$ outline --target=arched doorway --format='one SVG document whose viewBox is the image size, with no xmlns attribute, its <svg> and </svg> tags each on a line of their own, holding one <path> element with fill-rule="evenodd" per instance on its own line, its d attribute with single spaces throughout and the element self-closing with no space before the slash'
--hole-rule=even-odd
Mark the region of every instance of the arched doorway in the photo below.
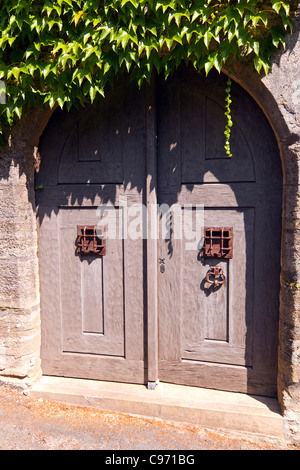
<svg viewBox="0 0 300 470">
<path fill-rule="evenodd" d="M 45 132 L 40 147 L 42 161 L 36 184 L 44 187 L 37 192 L 42 324 L 42 367 L 45 374 L 141 383 L 148 382 L 149 342 L 153 333 L 158 351 L 153 355 L 159 380 L 170 382 L 274 396 L 277 388 L 277 343 L 280 254 L 282 174 L 277 144 L 266 118 L 251 98 L 237 85 L 233 86 L 233 113 L 232 159 L 227 158 L 223 149 L 225 120 L 224 113 L 225 77 L 217 75 L 202 78 L 190 69 L 182 68 L 168 82 L 158 79 L 150 92 L 140 91 L 126 80 L 109 93 L 103 102 L 87 109 L 68 113 L 56 111 Z M 158 327 L 151 332 L 148 320 L 151 308 L 146 287 L 154 283 L 157 288 L 156 318 Z M 149 96 L 153 97 L 150 106 L 155 115 L 157 144 L 150 152 L 146 114 L 149 104 Z M 158 240 L 146 230 L 144 219 L 154 215 L 160 230 Z M 151 209 L 147 195 L 146 179 L 150 177 L 157 207 Z M 103 242 L 101 227 L 115 228 L 115 236 L 110 236 Z M 147 247 L 151 237 L 156 245 L 153 261 Z M 208 248 L 202 252 L 204 240 Z M 169 232 L 162 236 L 165 227 Z"/>
</svg>

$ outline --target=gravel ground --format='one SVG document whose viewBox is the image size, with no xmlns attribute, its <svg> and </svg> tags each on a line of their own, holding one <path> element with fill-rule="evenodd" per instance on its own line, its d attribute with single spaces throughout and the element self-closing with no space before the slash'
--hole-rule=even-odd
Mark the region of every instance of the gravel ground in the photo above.
<svg viewBox="0 0 300 470">
<path fill-rule="evenodd" d="M 113 455 L 114 460 L 119 455 L 117 451 L 186 451 L 209 450 L 300 450 L 299 448 L 286 446 L 272 442 L 261 441 L 243 436 L 235 436 L 228 434 L 220 433 L 196 426 L 105 411 L 96 408 L 82 407 L 39 399 L 34 399 L 19 392 L 14 392 L 0 389 L 0 450 L 89 450 L 116 451 Z M 159 464 L 168 462 L 153 461 L 152 463 Z"/>
</svg>

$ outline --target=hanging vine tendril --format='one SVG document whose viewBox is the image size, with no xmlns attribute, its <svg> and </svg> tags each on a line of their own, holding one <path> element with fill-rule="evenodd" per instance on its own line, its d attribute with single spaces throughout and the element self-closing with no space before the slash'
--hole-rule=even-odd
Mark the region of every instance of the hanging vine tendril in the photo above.
<svg viewBox="0 0 300 470">
<path fill-rule="evenodd" d="M 233 124 L 232 120 L 231 111 L 231 105 L 232 101 L 231 96 L 231 88 L 232 82 L 230 76 L 228 76 L 227 84 L 227 88 L 225 90 L 226 94 L 225 103 L 225 115 L 227 119 L 225 130 L 224 132 L 225 136 L 225 145 L 224 147 L 228 156 L 228 157 L 232 157 L 230 141 L 231 135 L 231 128 Z"/>
</svg>

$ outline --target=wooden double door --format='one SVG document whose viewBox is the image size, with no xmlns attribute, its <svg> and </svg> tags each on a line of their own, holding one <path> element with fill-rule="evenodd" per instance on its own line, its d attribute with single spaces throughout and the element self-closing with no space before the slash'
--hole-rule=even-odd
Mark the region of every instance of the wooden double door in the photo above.
<svg viewBox="0 0 300 470">
<path fill-rule="evenodd" d="M 218 74 L 205 79 L 187 68 L 182 68 L 169 80 L 160 79 L 141 90 L 127 80 L 122 81 L 97 105 L 69 112 L 55 111 L 40 143 L 41 164 L 36 174 L 38 216 L 42 331 L 42 368 L 44 374 L 134 383 L 152 383 L 159 381 L 276 396 L 278 307 L 280 256 L 282 175 L 277 144 L 268 122 L 254 101 L 237 84 L 232 87 L 233 104 L 232 158 L 228 158 L 224 150 L 224 105 L 226 78 Z"/>
</svg>

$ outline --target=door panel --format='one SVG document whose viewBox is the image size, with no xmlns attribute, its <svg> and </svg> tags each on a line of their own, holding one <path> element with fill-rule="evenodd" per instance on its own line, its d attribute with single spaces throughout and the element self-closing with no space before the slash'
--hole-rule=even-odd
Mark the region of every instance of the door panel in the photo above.
<svg viewBox="0 0 300 470">
<path fill-rule="evenodd" d="M 90 226 L 100 224 L 96 208 L 84 209 L 71 208 L 60 210 L 59 217 L 60 271 L 62 322 L 62 343 L 63 351 L 83 353 L 111 355 L 124 357 L 125 353 L 124 346 L 125 342 L 124 333 L 124 272 L 123 268 L 124 254 L 123 240 L 108 240 L 106 254 L 100 257 L 93 255 L 73 255 L 76 249 L 75 242 L 77 234 L 76 229 L 77 225 L 83 225 Z M 111 212 L 111 216 L 119 218 L 119 208 Z M 109 217 L 105 219 L 109 224 Z"/>
<path fill-rule="evenodd" d="M 105 100 L 87 110 L 55 113 L 41 142 L 40 150 L 42 162 L 36 177 L 38 185 L 43 185 L 43 190 L 37 193 L 39 228 L 39 242 L 42 330 L 42 369 L 45 374 L 139 383 L 146 381 L 144 354 L 144 248 L 142 239 L 123 238 L 117 235 L 124 230 L 124 209 L 143 202 L 145 181 L 145 126 L 143 93 L 138 93 L 135 86 L 125 81 L 108 94 Z M 105 227 L 112 231 L 106 241 L 106 255 L 82 254 L 78 253 L 77 226 L 94 226 L 98 229 Z"/>
<path fill-rule="evenodd" d="M 164 260 L 164 271 L 159 273 L 158 284 L 159 334 L 159 380 L 192 385 L 276 396 L 277 370 L 277 341 L 282 180 L 281 167 L 277 144 L 267 121 L 253 100 L 237 85 L 233 85 L 233 133 L 231 142 L 233 157 L 228 159 L 224 150 L 224 120 L 225 78 L 217 75 L 205 79 L 195 75 L 193 71 L 179 70 L 171 80 L 158 83 L 158 205 L 180 206 L 183 216 L 180 221 L 170 210 L 169 221 L 171 228 L 169 237 L 159 240 L 159 258 Z M 202 252 L 204 227 L 233 227 L 233 259 L 204 257 Z M 196 245 L 191 250 L 182 230 L 182 240 L 176 234 L 186 212 L 191 212 L 194 218 L 201 207 L 203 211 L 203 223 L 200 229 L 194 219 Z M 209 285 L 205 279 L 210 267 L 222 268 L 227 282 L 219 286 Z"/>
<path fill-rule="evenodd" d="M 182 243 L 183 258 L 182 313 L 182 359 L 186 359 L 251 366 L 251 335 L 253 287 L 253 243 L 254 211 L 250 208 L 244 209 L 238 208 L 221 210 L 209 209 L 205 211 L 205 225 L 212 227 L 226 227 L 229 220 L 233 231 L 234 259 L 203 259 L 197 250 L 186 250 Z M 225 276 L 225 284 L 216 287 L 207 283 L 205 278 L 210 266 L 217 266 L 222 269 Z M 247 243 L 248 257 L 246 249 L 246 241 Z M 193 304 L 197 298 L 197 305 Z M 247 312 L 246 317 L 243 312 Z"/>
<path fill-rule="evenodd" d="M 224 132 L 226 121 L 223 106 L 212 97 L 205 96 L 202 90 L 195 87 L 187 86 L 181 88 L 180 98 L 181 106 L 181 128 L 178 132 L 181 144 L 182 176 L 182 183 L 214 182 L 255 181 L 253 158 L 246 140 L 237 121 L 232 129 L 231 143 L 235 150 L 235 159 L 230 159 L 224 151 L 225 139 Z"/>
<path fill-rule="evenodd" d="M 252 351 L 253 297 L 253 278 L 254 212 L 253 208 L 220 209 L 210 208 L 204 211 L 205 224 L 212 227 L 226 226 L 230 220 L 234 236 L 234 259 L 202 259 L 199 248 L 193 249 L 189 248 L 190 239 L 178 240 L 168 239 L 160 243 L 159 258 L 165 260 L 165 271 L 160 275 L 159 284 L 160 356 L 162 360 L 176 357 L 178 361 L 187 360 L 214 362 L 225 364 L 252 366 Z M 207 283 L 205 279 L 210 266 L 217 266 L 222 268 L 226 280 L 224 285 L 215 287 Z M 203 239 L 203 233 L 198 233 L 195 245 L 200 246 Z M 192 211 L 193 217 L 197 211 Z"/>
<path fill-rule="evenodd" d="M 112 93 L 108 100 L 103 100 L 97 107 L 91 107 L 81 114 L 80 118 L 72 122 L 72 126 L 61 153 L 60 158 L 58 172 L 58 184 L 91 183 L 122 183 L 124 174 L 123 167 L 123 160 L 127 151 L 126 144 L 128 139 L 123 138 L 126 131 L 126 123 L 120 120 L 120 97 Z M 122 97 L 123 104 L 123 109 L 129 108 L 126 97 Z"/>
</svg>

